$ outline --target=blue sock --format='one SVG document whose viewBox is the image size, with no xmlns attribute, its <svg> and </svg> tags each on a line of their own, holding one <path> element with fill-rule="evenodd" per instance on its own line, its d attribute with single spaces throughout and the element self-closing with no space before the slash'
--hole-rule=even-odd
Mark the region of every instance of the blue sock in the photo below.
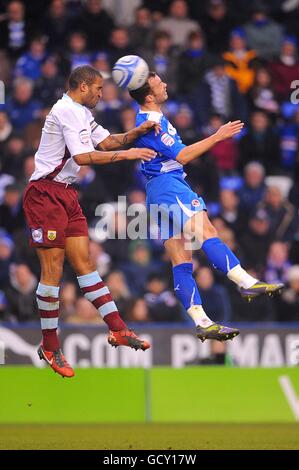
<svg viewBox="0 0 299 470">
<path fill-rule="evenodd" d="M 240 264 L 240 262 L 227 245 L 224 244 L 218 237 L 214 237 L 207 240 L 202 244 L 202 248 L 209 260 L 213 265 L 213 266 L 221 271 L 226 274 L 234 267 Z"/>
<path fill-rule="evenodd" d="M 172 268 L 173 271 L 174 289 L 176 295 L 187 311 L 192 305 L 201 305 L 202 303 L 200 295 L 197 286 L 193 277 L 193 263 L 183 263 Z"/>
</svg>

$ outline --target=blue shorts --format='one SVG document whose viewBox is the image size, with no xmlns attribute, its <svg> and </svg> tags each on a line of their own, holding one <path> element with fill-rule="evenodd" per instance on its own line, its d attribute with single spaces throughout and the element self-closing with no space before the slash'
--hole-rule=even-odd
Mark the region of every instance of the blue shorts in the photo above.
<svg viewBox="0 0 299 470">
<path fill-rule="evenodd" d="M 147 209 L 150 216 L 150 220 L 157 223 L 160 230 L 160 236 L 164 241 L 183 232 L 184 225 L 195 213 L 203 210 L 207 210 L 204 200 L 195 193 L 187 183 L 182 176 L 176 175 L 169 173 L 164 173 L 149 180 L 146 187 L 147 196 L 146 201 Z"/>
</svg>

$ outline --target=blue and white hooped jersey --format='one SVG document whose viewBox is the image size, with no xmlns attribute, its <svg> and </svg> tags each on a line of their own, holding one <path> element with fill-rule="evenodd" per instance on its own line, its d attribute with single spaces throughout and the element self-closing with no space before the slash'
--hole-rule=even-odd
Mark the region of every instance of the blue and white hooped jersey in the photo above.
<svg viewBox="0 0 299 470">
<path fill-rule="evenodd" d="M 182 141 L 176 130 L 168 120 L 162 113 L 154 111 L 147 112 L 145 111 L 139 111 L 136 116 L 136 126 L 138 126 L 147 120 L 155 121 L 161 125 L 161 132 L 156 136 L 154 130 L 138 138 L 135 142 L 134 146 L 140 148 L 149 148 L 155 150 L 158 154 L 156 158 L 148 162 L 143 162 L 141 166 L 142 173 L 149 179 L 152 177 L 165 173 L 171 172 L 181 176 L 184 176 L 183 165 L 176 160 L 176 158 L 179 153 L 185 146 Z"/>
</svg>

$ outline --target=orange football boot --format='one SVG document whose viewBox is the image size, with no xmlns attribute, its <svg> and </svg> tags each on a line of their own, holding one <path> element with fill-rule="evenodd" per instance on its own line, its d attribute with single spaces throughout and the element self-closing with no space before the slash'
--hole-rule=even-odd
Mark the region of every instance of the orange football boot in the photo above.
<svg viewBox="0 0 299 470">
<path fill-rule="evenodd" d="M 132 330 L 128 329 L 123 329 L 119 331 L 109 331 L 108 342 L 109 344 L 115 347 L 122 345 L 124 346 L 128 346 L 136 350 L 142 349 L 144 351 L 149 348 L 150 348 L 150 344 L 146 341 L 139 338 Z"/>
<path fill-rule="evenodd" d="M 40 359 L 46 361 L 50 365 L 52 369 L 63 377 L 72 377 L 75 375 L 74 371 L 67 361 L 65 357 L 60 349 L 53 352 L 51 351 L 46 351 L 41 344 L 37 351 Z"/>
</svg>

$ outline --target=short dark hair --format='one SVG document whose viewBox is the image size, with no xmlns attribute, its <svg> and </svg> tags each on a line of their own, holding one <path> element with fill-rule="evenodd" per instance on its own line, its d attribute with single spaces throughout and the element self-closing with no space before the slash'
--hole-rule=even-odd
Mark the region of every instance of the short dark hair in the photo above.
<svg viewBox="0 0 299 470">
<path fill-rule="evenodd" d="M 131 97 L 139 104 L 142 105 L 144 104 L 146 96 L 150 94 L 151 92 L 150 86 L 148 80 L 148 79 L 156 76 L 157 75 L 156 72 L 150 71 L 148 77 L 148 78 L 144 85 L 136 90 L 132 91 L 129 92 Z"/>
<path fill-rule="evenodd" d="M 88 85 L 92 85 L 97 77 L 103 78 L 101 74 L 98 70 L 93 67 L 89 65 L 83 65 L 85 66 L 80 66 L 74 69 L 71 73 L 69 79 L 69 88 L 70 90 L 74 90 L 78 88 L 81 83 L 84 82 Z"/>
</svg>

